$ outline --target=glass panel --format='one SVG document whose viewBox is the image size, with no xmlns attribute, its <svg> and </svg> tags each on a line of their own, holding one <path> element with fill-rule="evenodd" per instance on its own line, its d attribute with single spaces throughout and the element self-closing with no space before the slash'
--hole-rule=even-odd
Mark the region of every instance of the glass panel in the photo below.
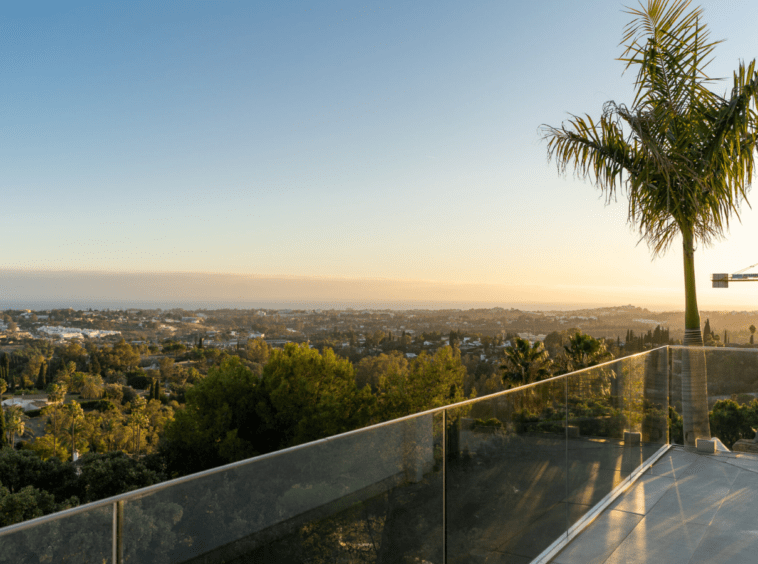
<svg viewBox="0 0 758 564">
<path fill-rule="evenodd" d="M 667 407 L 668 403 L 668 352 L 665 347 L 632 358 L 628 361 L 633 367 L 629 372 L 628 392 L 625 401 L 627 430 L 640 434 L 640 444 L 634 454 L 627 452 L 624 458 L 625 464 L 622 470 L 624 478 L 641 465 L 664 445 L 668 443 Z M 625 441 L 625 449 L 636 448 L 629 441 Z"/>
<path fill-rule="evenodd" d="M 710 418 L 711 435 L 720 438 L 727 448 L 733 449 L 736 441 L 748 441 L 740 445 L 739 450 L 754 452 L 753 440 L 756 434 L 754 430 L 758 415 L 758 350 L 753 349 L 705 347 L 707 373 L 708 407 L 711 413 Z"/>
<path fill-rule="evenodd" d="M 467 407 L 448 410 L 447 445 L 447 540 L 448 562 L 530 561 L 567 530 L 566 475 L 565 402 L 565 378 L 554 382 L 547 382 L 524 390 L 483 399 Z"/>
<path fill-rule="evenodd" d="M 664 350 L 621 359 L 612 364 L 589 369 L 568 377 L 568 500 L 573 509 L 569 519 L 572 525 L 616 487 L 667 441 L 667 427 L 666 410 L 668 403 L 667 361 Z"/>
<path fill-rule="evenodd" d="M 180 484 L 125 504 L 125 561 L 131 564 L 178 563 L 201 557 L 228 561 L 239 558 L 257 562 L 391 562 L 403 557 L 408 561 L 441 562 L 442 536 L 441 416 L 426 415 L 345 436 L 337 437 Z"/>
<path fill-rule="evenodd" d="M 112 540 L 113 512 L 112 505 L 93 509 L 45 523 L 17 532 L 0 536 L 0 564 L 38 564 L 42 562 L 52 563 L 89 564 L 103 564 L 112 563 Z"/>
<path fill-rule="evenodd" d="M 630 454 L 624 450 L 624 431 L 639 423 L 634 405 L 630 404 L 631 388 L 634 378 L 635 364 L 626 360 L 604 367 L 587 370 L 567 377 L 568 397 L 568 500 L 572 509 L 569 519 L 572 525 L 624 479 L 623 467 L 628 467 L 624 456 Z"/>
<path fill-rule="evenodd" d="M 682 369 L 683 347 L 669 347 L 670 355 L 670 383 L 669 414 L 669 443 L 682 445 L 684 444 L 683 433 L 683 421 L 682 416 L 683 412 L 682 389 Z"/>
<path fill-rule="evenodd" d="M 716 401 L 730 399 L 740 404 L 748 404 L 758 397 L 758 350 L 752 349 L 705 347 L 706 362 L 708 383 L 709 409 L 712 409 Z"/>
<path fill-rule="evenodd" d="M 671 347 L 672 365 L 672 389 L 670 434 L 672 442 L 682 444 L 685 425 L 688 415 L 685 394 L 691 390 L 693 401 L 696 396 L 697 389 L 687 385 L 687 376 L 702 370 L 706 373 L 707 387 L 707 403 L 710 414 L 711 435 L 719 438 L 730 450 L 738 440 L 752 440 L 755 436 L 755 422 L 758 417 L 758 405 L 752 402 L 758 398 L 758 350 L 751 348 L 723 347 Z"/>
<path fill-rule="evenodd" d="M 663 445 L 669 442 L 668 410 L 669 400 L 669 350 L 667 346 L 652 351 L 645 356 L 643 416 L 641 431 L 644 450 L 645 460 Z"/>
</svg>

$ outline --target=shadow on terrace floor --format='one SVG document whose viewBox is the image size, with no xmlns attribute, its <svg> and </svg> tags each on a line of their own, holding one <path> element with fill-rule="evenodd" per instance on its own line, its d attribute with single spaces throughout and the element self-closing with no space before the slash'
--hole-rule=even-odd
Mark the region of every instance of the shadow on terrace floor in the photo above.
<svg viewBox="0 0 758 564">
<path fill-rule="evenodd" d="M 758 561 L 758 456 L 740 453 L 701 454 L 691 448 L 676 446 L 668 452 L 552 561 L 557 564 L 645 563 L 690 564 L 718 563 L 753 564 Z"/>
</svg>

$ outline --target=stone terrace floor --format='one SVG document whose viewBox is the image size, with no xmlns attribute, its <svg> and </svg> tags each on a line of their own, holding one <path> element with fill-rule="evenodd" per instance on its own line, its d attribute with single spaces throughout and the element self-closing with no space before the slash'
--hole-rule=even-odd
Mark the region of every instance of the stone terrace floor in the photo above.
<svg viewBox="0 0 758 564">
<path fill-rule="evenodd" d="M 716 563 L 754 564 L 758 562 L 758 456 L 744 453 L 719 452 L 709 455 L 698 453 L 693 448 L 674 446 L 667 453 L 560 553 L 551 562 L 558 564 L 634 564 L 638 563 L 693 564 Z"/>
</svg>

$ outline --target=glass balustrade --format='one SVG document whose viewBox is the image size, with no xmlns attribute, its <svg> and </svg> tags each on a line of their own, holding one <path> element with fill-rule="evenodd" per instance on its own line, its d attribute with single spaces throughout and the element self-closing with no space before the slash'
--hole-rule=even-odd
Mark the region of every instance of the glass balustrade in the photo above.
<svg viewBox="0 0 758 564">
<path fill-rule="evenodd" d="M 676 407 L 678 398 L 669 396 L 669 384 L 676 388 L 676 352 L 665 347 L 551 379 L 232 464 L 0 530 L 0 563 L 52 562 L 156 564 L 229 562 L 238 559 L 253 562 L 449 563 L 496 560 L 530 561 L 550 546 L 669 441 L 669 405 Z M 758 380 L 758 365 L 743 354 L 711 359 L 709 350 L 707 362 L 722 371 L 739 370 L 746 385 L 731 384 L 728 393 L 751 393 L 752 378 Z"/>
</svg>

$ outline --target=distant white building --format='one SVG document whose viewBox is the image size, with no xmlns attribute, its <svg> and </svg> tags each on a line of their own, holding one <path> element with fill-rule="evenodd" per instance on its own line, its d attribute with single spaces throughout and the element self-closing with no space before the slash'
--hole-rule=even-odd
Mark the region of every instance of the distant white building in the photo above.
<svg viewBox="0 0 758 564">
<path fill-rule="evenodd" d="M 51 326 L 43 326 L 38 329 L 39 333 L 52 337 L 60 339 L 67 339 L 88 337 L 89 338 L 99 338 L 112 335 L 118 335 L 122 333 L 120 331 L 89 329 L 82 329 L 73 327 Z"/>
<path fill-rule="evenodd" d="M 535 335 L 526 331 L 525 333 L 517 333 L 520 338 L 528 340 L 532 344 L 538 341 L 542 341 L 546 338 L 546 334 Z"/>
<path fill-rule="evenodd" d="M 46 406 L 47 402 L 46 400 L 30 399 L 22 399 L 14 397 L 6 400 L 2 401 L 2 407 L 9 408 L 16 405 L 21 406 L 24 412 L 42 408 Z"/>
<path fill-rule="evenodd" d="M 634 319 L 633 321 L 635 322 L 653 325 L 659 325 L 663 323 L 660 321 L 648 319 Z"/>
</svg>

